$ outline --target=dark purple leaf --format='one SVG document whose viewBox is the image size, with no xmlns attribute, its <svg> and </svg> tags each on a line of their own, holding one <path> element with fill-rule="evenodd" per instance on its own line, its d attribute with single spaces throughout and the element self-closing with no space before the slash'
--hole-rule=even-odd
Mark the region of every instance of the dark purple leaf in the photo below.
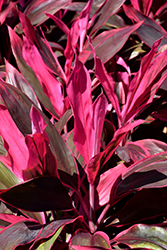
<svg viewBox="0 0 167 250">
<path fill-rule="evenodd" d="M 136 193 L 132 198 L 128 200 L 124 206 L 117 212 L 111 216 L 107 222 L 108 225 L 112 224 L 113 221 L 117 218 L 118 218 L 117 222 L 114 224 L 113 222 L 113 226 L 121 226 L 125 225 L 139 222 L 153 218 L 158 217 L 162 215 L 166 215 L 167 213 L 166 209 L 167 203 L 167 188 L 158 188 L 156 189 L 144 189 Z"/>
<path fill-rule="evenodd" d="M 27 7 L 24 12 L 24 14 L 28 16 L 31 21 L 32 24 L 34 25 L 38 24 L 39 25 L 45 21 L 49 18 L 44 14 L 47 12 L 51 13 L 49 14 L 53 14 L 55 13 L 61 9 L 68 4 L 69 1 L 70 3 L 70 0 L 56 0 L 56 2 L 53 0 L 32 0 Z"/>
<path fill-rule="evenodd" d="M 104 24 L 106 24 L 105 23 L 109 17 L 117 13 L 122 4 L 126 1 L 124 0 L 115 1 L 113 0 L 106 0 L 103 4 L 96 12 L 92 18 L 89 25 L 89 29 L 91 30 L 91 34 L 92 34 Z"/>
<path fill-rule="evenodd" d="M 113 57 L 123 46 L 131 34 L 133 32 L 141 26 L 143 22 L 140 22 L 136 24 L 131 26 L 127 26 L 123 28 L 108 30 L 110 31 L 105 31 L 100 34 L 93 39 L 92 40 L 92 45 L 95 50 L 97 57 L 99 57 L 103 63 L 105 63 Z M 120 38 L 121 36 L 121 40 Z"/>
<path fill-rule="evenodd" d="M 132 20 L 136 22 L 138 22 L 144 20 L 144 23 L 137 29 L 137 33 L 142 41 L 143 41 L 151 48 L 155 41 L 162 37 L 164 37 L 161 42 L 160 46 L 165 45 L 167 42 L 167 35 L 166 31 L 162 28 L 162 26 L 152 19 L 143 15 L 142 13 L 135 9 L 129 6 L 124 5 L 123 7 L 124 7 L 125 14 Z"/>
<path fill-rule="evenodd" d="M 3 191 L 1 189 L 0 198 L 1 200 L 13 206 L 24 210 L 36 212 L 40 211 L 57 210 L 69 210 L 73 208 L 71 199 L 66 189 L 57 177 L 40 176 L 34 179 L 15 186 L 7 190 Z"/>
<path fill-rule="evenodd" d="M 24 95 L 21 91 L 11 85 L 4 82 L 0 81 L 0 94 L 8 110 L 19 129 L 25 137 L 26 134 L 31 134 L 31 120 L 29 115 L 30 111 L 30 103 L 33 103 L 29 98 Z"/>
<path fill-rule="evenodd" d="M 123 176 L 121 181 L 117 187 L 116 196 L 119 196 L 123 194 L 131 192 L 134 190 L 140 190 L 144 188 L 155 188 L 166 187 L 167 185 L 167 161 L 166 159 L 167 153 L 166 151 L 161 153 L 150 156 L 147 157 L 131 165 Z"/>
<path fill-rule="evenodd" d="M 38 108 L 41 108 L 38 100 L 36 96 L 34 91 L 29 84 L 25 79 L 22 74 L 19 73 L 16 68 L 13 67 L 9 62 L 5 60 L 6 72 L 6 82 L 11 84 L 12 85 L 16 87 L 24 93 L 35 103 Z"/>
</svg>

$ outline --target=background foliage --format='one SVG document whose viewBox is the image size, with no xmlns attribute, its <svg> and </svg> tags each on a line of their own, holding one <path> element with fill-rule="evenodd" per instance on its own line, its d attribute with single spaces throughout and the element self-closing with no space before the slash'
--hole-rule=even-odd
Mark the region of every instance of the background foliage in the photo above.
<svg viewBox="0 0 167 250">
<path fill-rule="evenodd" d="M 22 249 L 98 250 L 109 249 L 167 249 L 167 232 L 166 228 L 167 200 L 167 83 L 166 77 L 167 63 L 166 1 L 135 0 L 127 1 L 99 0 L 79 1 L 59 0 L 5 1 L 1 0 L 0 5 L 0 123 L 0 245 L 3 250 Z"/>
</svg>

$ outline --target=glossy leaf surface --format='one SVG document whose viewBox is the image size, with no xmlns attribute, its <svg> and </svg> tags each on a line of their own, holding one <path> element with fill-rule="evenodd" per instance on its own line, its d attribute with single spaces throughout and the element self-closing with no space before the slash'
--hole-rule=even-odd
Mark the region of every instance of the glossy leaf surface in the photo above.
<svg viewBox="0 0 167 250">
<path fill-rule="evenodd" d="M 67 210 L 72 209 L 72 206 L 71 199 L 66 189 L 57 177 L 53 177 L 41 176 L 42 177 L 34 178 L 34 179 L 13 187 L 5 191 L 1 191 L 0 198 L 1 199 L 7 203 L 15 207 L 25 210 L 37 212 L 39 211 L 58 210 Z"/>
</svg>

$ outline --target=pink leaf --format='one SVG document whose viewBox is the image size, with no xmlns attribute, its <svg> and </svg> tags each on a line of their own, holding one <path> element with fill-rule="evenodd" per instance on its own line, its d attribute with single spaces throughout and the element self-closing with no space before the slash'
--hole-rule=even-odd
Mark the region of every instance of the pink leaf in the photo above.
<svg viewBox="0 0 167 250">
<path fill-rule="evenodd" d="M 112 192 L 112 187 L 113 187 L 115 183 L 118 178 L 123 176 L 126 173 L 127 169 L 123 163 L 120 163 L 120 164 L 113 168 L 112 168 L 100 175 L 99 180 L 97 187 L 98 196 L 99 200 L 99 205 L 102 206 L 108 203 L 109 203 L 111 194 Z"/>
<path fill-rule="evenodd" d="M 74 48 L 76 48 L 78 42 L 79 36 L 80 38 L 80 51 L 82 51 L 87 28 L 88 22 L 92 4 L 93 2 L 94 1 L 90 0 L 83 10 L 78 18 L 72 25 L 72 26 L 69 33 L 68 31 L 68 36 L 66 48 L 64 52 L 66 58 L 65 71 L 67 77 L 67 79 L 70 74 L 70 71 L 73 58 L 74 54 Z"/>
<path fill-rule="evenodd" d="M 104 89 L 104 90 L 108 97 L 116 112 L 119 120 L 121 123 L 121 114 L 120 110 L 119 103 L 118 99 L 115 93 L 115 83 L 112 77 L 109 75 L 107 73 L 103 63 L 102 62 L 98 57 L 95 57 L 95 72 L 96 76 L 102 85 Z"/>
<path fill-rule="evenodd" d="M 17 2 L 10 2 L 9 5 L 4 9 L 6 10 L 1 11 L 0 16 L 0 25 L 2 25 L 5 21 L 8 14 L 9 13 L 10 13 L 12 9 L 16 6 Z M 0 8 L 2 5 L 2 3 L 0 3 Z"/>
<path fill-rule="evenodd" d="M 79 21 L 78 19 L 79 27 L 80 43 L 80 52 L 82 52 L 83 48 L 84 41 L 87 29 L 89 17 L 93 1 L 94 0 L 89 0 L 87 4 L 83 10 L 80 14 Z"/>
<path fill-rule="evenodd" d="M 52 15 L 48 13 L 46 13 L 46 17 L 47 16 L 53 20 L 65 34 L 68 36 L 70 31 L 66 24 L 54 15 Z"/>
<path fill-rule="evenodd" d="M 1 123 L 0 130 L 0 134 L 2 137 L 4 141 L 4 145 L 11 159 L 11 163 L 8 167 L 12 168 L 13 172 L 17 175 L 16 176 L 22 179 L 22 171 L 26 169 L 26 167 L 28 160 L 29 155 L 27 147 L 25 143 L 25 139 L 21 132 L 18 129 L 16 125 L 12 119 L 7 109 L 3 106 L 1 106 L 0 109 L 0 125 Z"/>
<path fill-rule="evenodd" d="M 66 77 L 62 69 L 56 56 L 53 52 L 47 40 L 42 39 L 38 33 L 38 31 L 32 26 L 28 17 L 21 12 L 19 12 L 19 17 L 22 24 L 23 30 L 28 40 L 38 48 L 39 52 L 39 53 L 51 72 L 55 74 L 55 73 L 65 81 L 66 81 Z"/>
<path fill-rule="evenodd" d="M 118 129 L 115 133 L 113 138 L 110 142 L 106 147 L 104 151 L 94 156 L 89 163 L 87 170 L 88 181 L 92 184 L 93 184 L 99 171 L 109 159 L 112 155 L 116 149 L 127 133 L 135 127 L 143 123 L 145 121 L 143 120 L 137 120 L 132 123 L 127 124 Z"/>
<path fill-rule="evenodd" d="M 157 76 L 161 73 L 166 65 L 166 63 L 165 59 L 167 55 L 167 50 L 166 50 L 158 55 L 152 62 L 152 60 L 161 41 L 161 39 L 159 39 L 159 40 L 155 42 L 150 52 L 145 56 L 143 58 L 141 62 L 140 70 L 138 71 L 132 81 L 131 81 L 127 97 L 127 101 L 125 106 L 122 112 L 122 116 L 124 120 L 124 122 L 126 122 L 133 118 L 144 106 L 152 101 L 155 94 L 160 86 L 163 82 L 166 77 L 165 73 L 158 81 L 156 80 Z"/>
<path fill-rule="evenodd" d="M 141 10 L 142 11 L 144 15 L 148 16 L 150 9 L 152 5 L 153 0 L 141 0 L 143 1 L 135 0 L 131 0 L 131 5 L 132 3 L 133 8 L 137 9 L 139 12 L 140 10 L 140 5 L 142 9 Z"/>
<path fill-rule="evenodd" d="M 73 110 L 74 116 L 74 143 L 78 150 L 81 154 L 86 162 L 88 163 L 90 159 L 93 155 L 94 147 L 93 130 L 92 125 L 92 120 L 93 110 L 92 106 L 91 87 L 91 80 L 88 72 L 84 65 L 77 59 L 76 60 L 76 61 L 74 69 L 70 77 L 67 87 L 67 93 Z"/>
<path fill-rule="evenodd" d="M 101 142 L 101 138 L 104 122 L 104 120 L 106 113 L 108 105 L 108 103 L 106 98 L 104 94 L 102 92 L 102 94 L 98 96 L 98 97 L 93 104 L 93 128 L 95 132 L 94 145 L 94 155 L 98 154 L 100 152 Z"/>
<path fill-rule="evenodd" d="M 30 115 L 32 122 L 32 132 L 33 134 L 38 133 L 43 133 L 45 128 L 46 128 L 47 125 L 46 124 L 42 116 L 41 115 L 34 106 L 33 106 L 30 111 Z"/>
<path fill-rule="evenodd" d="M 29 158 L 28 162 L 27 167 L 23 172 L 24 181 L 41 175 L 53 176 L 57 177 L 58 175 L 57 165 L 56 160 L 49 146 L 49 142 L 47 138 L 43 135 L 45 134 L 37 133 L 39 134 L 34 134 L 33 136 L 29 135 L 26 136 L 26 143 L 29 150 Z"/>
<path fill-rule="evenodd" d="M 27 64 L 32 68 L 39 80 L 42 86 L 45 93 L 50 99 L 53 105 L 55 110 L 60 117 L 63 113 L 64 113 L 66 108 L 64 104 L 64 99 L 62 91 L 62 87 L 60 83 L 58 81 L 49 71 L 47 67 L 39 53 L 36 47 L 32 44 L 24 37 L 23 52 L 23 56 Z"/>
</svg>

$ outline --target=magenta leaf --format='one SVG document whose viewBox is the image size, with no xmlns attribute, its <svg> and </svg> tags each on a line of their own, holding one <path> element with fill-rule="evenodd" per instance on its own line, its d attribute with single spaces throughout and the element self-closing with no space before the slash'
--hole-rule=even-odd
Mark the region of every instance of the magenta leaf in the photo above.
<svg viewBox="0 0 167 250">
<path fill-rule="evenodd" d="M 78 172 L 76 163 L 72 155 L 70 150 L 60 135 L 57 130 L 51 123 L 47 117 L 36 107 L 37 111 L 41 117 L 43 125 L 42 126 L 42 130 L 44 127 L 50 142 L 50 147 L 52 152 L 56 158 L 58 166 L 59 171 L 61 171 L 61 176 L 63 179 L 63 181 L 76 189 L 78 188 Z M 23 165 L 25 171 L 27 163 L 28 159 L 28 150 L 25 142 L 19 141 L 20 146 L 14 146 L 13 141 L 15 144 L 19 137 L 18 132 L 23 136 L 20 132 L 17 127 L 15 128 L 19 131 L 13 135 L 13 137 L 10 137 L 10 132 L 11 124 L 15 125 L 7 110 L 5 111 L 0 111 L 8 114 L 2 114 L 2 119 L 6 122 L 2 128 L 4 133 L 1 132 L 1 134 L 4 139 L 11 147 L 8 152 L 10 156 L 16 160 L 16 164 L 15 168 L 19 169 L 16 171 L 21 171 L 21 177 L 22 175 Z M 17 101 L 12 102 L 11 106 L 13 110 L 17 109 L 18 111 L 24 107 L 26 111 L 27 115 L 29 115 L 30 110 L 32 106 L 32 102 L 23 94 L 22 94 L 18 89 L 14 95 Z M 25 119 L 25 118 L 20 111 L 20 121 L 17 116 L 18 115 L 15 111 L 14 113 L 12 113 L 14 120 L 16 119 L 19 127 L 20 122 Z M 9 88 L 16 89 L 9 84 Z M 22 96 L 24 97 L 22 102 L 20 102 Z M 35 118 L 33 118 L 33 123 L 35 123 Z M 7 161 L 3 161 L 4 165 Z M 46 124 L 48 126 L 45 128 Z M 14 136 L 16 135 L 16 139 Z M 20 153 L 22 156 L 20 157 Z M 3 156 L 3 160 L 5 160 Z M 10 124 L 9 126 L 8 121 Z M 9 151 L 12 150 L 12 152 Z M 8 145 L 7 148 L 8 150 Z M 19 150 L 20 147 L 20 152 Z M 26 161 L 25 159 L 26 156 Z M 23 163 L 22 161 L 23 158 Z M 4 119 L 5 116 L 5 120 Z"/>
<path fill-rule="evenodd" d="M 9 155 L 8 158 L 1 155 L 1 159 L 3 163 L 13 169 L 13 170 L 18 177 L 22 178 L 22 170 L 26 169 L 29 156 L 28 149 L 25 143 L 24 137 L 18 129 L 15 124 L 11 117 L 6 108 L 2 106 L 2 110 L 0 112 L 1 120 L 1 124 L 4 124 L 0 130 L 2 138 L 4 138 L 6 150 L 8 151 Z M 50 147 L 52 152 L 56 158 L 57 162 L 57 166 L 61 175 L 62 180 L 67 184 L 78 190 L 79 181 L 78 183 L 78 172 L 76 163 L 74 158 L 70 150 L 67 145 L 62 138 L 55 127 L 51 124 L 50 120 L 36 107 L 37 111 L 40 115 L 40 119 L 44 119 L 43 124 L 43 128 L 47 125 L 45 129 L 50 142 Z M 5 95 L 10 104 L 12 110 L 18 110 L 12 113 L 13 119 L 16 120 L 18 127 L 21 128 L 22 122 L 25 123 L 25 118 L 20 111 L 24 108 L 27 115 L 27 119 L 30 119 L 30 110 L 33 104 L 29 98 L 14 87 L 8 84 L 4 83 L 3 85 L 8 87 L 9 93 L 12 91 L 14 99 L 15 100 L 11 103 L 7 94 Z M 12 137 L 10 132 L 11 126 L 13 126 L 12 130 L 17 132 L 12 133 Z M 11 164 L 11 160 L 9 157 L 12 157 L 12 167 Z M 18 114 L 20 114 L 19 120 L 18 118 Z M 31 131 L 31 123 L 29 128 Z M 17 143 L 19 139 L 19 144 Z M 24 125 L 27 126 L 27 124 Z"/>
<path fill-rule="evenodd" d="M 7 225 L 8 223 L 8 225 L 17 223 L 21 221 L 28 221 L 26 222 L 30 221 L 30 222 L 34 221 L 34 223 L 37 223 L 38 221 L 31 219 L 33 218 L 28 218 L 21 216 L 17 216 L 13 214 L 1 213 L 0 214 L 0 220 L 6 222 Z"/>
<path fill-rule="evenodd" d="M 160 141 L 152 139 L 145 139 L 134 142 L 128 142 L 125 146 L 121 147 L 119 146 L 117 149 L 117 153 L 119 157 L 123 160 L 128 163 L 132 162 L 136 162 L 148 156 L 156 154 L 162 152 L 167 151 L 167 144 Z"/>
<path fill-rule="evenodd" d="M 125 146 L 121 147 L 121 146 L 118 147 L 116 151 L 118 156 L 125 162 L 130 164 L 138 161 L 150 155 L 149 151 L 145 147 L 141 145 L 137 142 L 128 142 Z"/>
<path fill-rule="evenodd" d="M 91 81 L 90 76 L 87 70 L 83 64 L 77 59 L 76 60 L 75 67 L 70 77 L 67 87 L 67 93 L 73 110 L 74 116 L 74 143 L 78 150 L 81 154 L 86 162 L 87 164 L 91 158 L 94 154 L 94 140 L 93 135 L 94 133 L 92 125 L 92 118 L 93 112 L 91 92 Z"/>
<path fill-rule="evenodd" d="M 95 132 L 94 135 L 94 155 L 98 154 L 100 152 L 101 142 L 101 138 L 104 122 L 105 116 L 107 111 L 108 103 L 106 98 L 104 94 L 102 94 L 104 93 L 100 94 L 94 102 L 93 105 L 93 125 L 92 125 Z"/>
<path fill-rule="evenodd" d="M 49 142 L 42 132 L 37 134 L 32 135 L 34 136 L 28 135 L 27 135 L 25 139 L 27 146 L 29 150 L 29 158 L 26 170 L 23 171 L 23 176 L 25 181 L 26 180 L 31 179 L 35 177 L 45 175 L 50 176 L 54 176 L 58 177 L 57 163 L 55 158 L 49 146 Z"/>
<path fill-rule="evenodd" d="M 10 157 L 11 162 L 9 166 L 16 175 L 18 177 L 22 179 L 22 171 L 26 168 L 26 164 L 28 161 L 29 154 L 28 153 L 28 149 L 25 143 L 25 139 L 23 135 L 19 130 L 15 123 L 12 119 L 7 109 L 3 106 L 1 106 L 0 109 L 0 125 L 1 123 L 0 130 L 0 134 L 2 137 L 4 141 L 4 145 Z M 2 155 L 1 161 L 5 164 L 6 162 L 6 160 L 5 162 Z"/>
<path fill-rule="evenodd" d="M 71 199 L 66 189 L 57 177 L 45 176 L 41 176 L 31 180 L 15 186 L 7 190 L 3 191 L 1 189 L 0 195 L 0 199 L 8 204 L 21 209 L 34 212 L 53 210 L 70 210 L 73 208 Z"/>
<path fill-rule="evenodd" d="M 75 249 L 79 249 L 80 248 L 75 248 L 75 246 L 82 246 L 97 247 L 101 247 L 107 249 L 111 249 L 110 246 L 109 238 L 108 237 L 104 232 L 98 231 L 92 235 L 90 233 L 82 231 L 78 231 L 80 232 L 76 232 L 76 233 L 72 239 L 71 238 L 70 244 L 70 248 L 71 250 Z M 74 249 L 73 247 L 74 245 Z"/>
<path fill-rule="evenodd" d="M 1 10 L 0 17 L 0 25 L 1 25 L 5 22 L 7 15 L 12 11 L 10 10 L 14 9 L 15 5 L 16 7 L 17 2 L 9 2 L 9 4 L 2 12 Z M 1 0 L 2 3 L 0 3 L 0 6 L 2 6 L 3 1 Z"/>
<path fill-rule="evenodd" d="M 78 170 L 76 162 L 73 155 L 72 155 L 71 151 L 67 145 L 64 141 L 62 137 L 57 130 L 46 116 L 39 110 L 38 110 L 44 119 L 44 120 L 47 125 L 46 129 L 45 130 L 49 139 L 50 143 L 50 147 L 52 152 L 56 158 L 57 162 L 57 166 L 59 171 L 59 175 L 60 175 L 62 181 L 68 185 L 76 190 L 78 190 L 79 185 L 78 174 Z"/>
<path fill-rule="evenodd" d="M 23 57 L 22 52 L 23 42 L 19 36 L 9 27 L 8 28 L 10 39 L 12 50 L 19 68 L 22 74 L 33 89 L 38 99 L 48 111 L 55 116 L 59 117 L 58 116 L 55 111 L 48 97 L 44 94 L 43 89 L 36 76 L 32 69 L 27 65 Z"/>
<path fill-rule="evenodd" d="M 68 37 L 70 31 L 67 25 L 57 17 L 54 15 L 52 15 L 48 13 L 46 13 L 46 16 L 52 19 L 59 27 Z"/>
<path fill-rule="evenodd" d="M 120 110 L 119 103 L 118 99 L 115 93 L 115 83 L 112 77 L 113 76 L 108 75 L 104 66 L 104 65 L 101 60 L 97 57 L 95 57 L 95 72 L 96 76 L 100 82 L 103 87 L 105 92 L 117 114 L 120 123 L 121 121 L 121 114 Z"/>
<path fill-rule="evenodd" d="M 43 117 L 41 115 L 38 111 L 33 105 L 30 111 L 30 115 L 32 124 L 32 134 L 39 133 L 43 133 L 47 125 L 46 124 Z"/>
<path fill-rule="evenodd" d="M 161 46 L 166 44 L 167 42 L 167 36 L 166 32 L 162 27 L 162 26 L 152 19 L 144 15 L 139 11 L 129 6 L 123 5 L 124 10 L 126 15 L 132 20 L 136 22 L 140 22 L 140 21 L 144 20 L 144 22 L 141 27 L 140 26 L 137 30 L 137 33 L 139 36 L 141 40 L 142 40 L 151 48 L 155 41 L 161 38 L 162 37 L 164 37 L 162 41 L 161 42 Z"/>
<path fill-rule="evenodd" d="M 80 52 L 82 52 L 84 43 L 84 41 L 87 29 L 89 18 L 90 13 L 93 2 L 93 0 L 89 0 L 87 4 L 83 10 L 80 14 L 79 19 L 77 22 L 78 22 L 79 29 L 80 41 L 80 48 L 79 46 Z"/>
<path fill-rule="evenodd" d="M 47 67 L 37 49 L 36 46 L 31 43 L 24 37 L 23 52 L 23 56 L 27 64 L 32 68 L 39 80 L 43 88 L 45 94 L 48 96 L 52 103 L 57 114 L 60 116 L 64 113 L 66 108 L 64 102 L 64 97 L 62 91 L 62 87 L 60 83 L 49 71 Z M 56 92 L 56 97 L 55 95 Z"/>
<path fill-rule="evenodd" d="M 100 175 L 99 180 L 97 187 L 98 197 L 99 201 L 99 205 L 102 206 L 108 203 L 109 203 L 111 194 L 112 193 L 112 189 L 117 179 L 120 178 L 126 173 L 127 169 L 123 163 L 121 163 L 115 167 L 110 169 L 106 171 L 102 174 Z"/>
<path fill-rule="evenodd" d="M 31 25 L 30 21 L 26 15 L 25 15 L 21 12 L 19 12 L 19 17 L 22 24 L 23 30 L 27 39 L 38 48 L 38 50 L 43 60 L 51 71 L 52 71 L 52 73 L 56 74 L 65 81 L 66 81 L 66 77 L 62 69 L 56 56 L 53 52 L 47 40 L 42 39 L 35 28 Z"/>
<path fill-rule="evenodd" d="M 140 7 L 144 15 L 148 16 L 153 0 L 142 0 L 139 5 L 139 1 L 137 0 L 131 0 L 131 3 L 134 9 L 138 9 L 136 10 L 140 11 Z"/>
<path fill-rule="evenodd" d="M 99 171 L 109 159 L 112 155 L 121 142 L 128 132 L 132 130 L 135 127 L 143 123 L 145 121 L 139 120 L 135 121 L 133 123 L 127 124 L 118 129 L 115 133 L 113 138 L 110 142 L 106 147 L 103 152 L 100 153 L 94 156 L 91 160 L 88 166 L 87 171 L 88 181 L 92 184 L 93 184 L 96 178 Z"/>
<path fill-rule="evenodd" d="M 157 80 L 157 78 L 163 71 L 165 69 L 166 63 L 165 59 L 167 55 L 167 50 L 166 50 L 158 55 L 157 56 L 152 62 L 152 60 L 161 41 L 161 39 L 157 41 L 156 41 L 153 46 L 151 50 L 147 55 L 143 57 L 139 71 L 136 73 L 135 77 L 131 81 L 127 97 L 127 101 L 125 106 L 122 112 L 123 120 L 125 122 L 126 122 L 133 118 L 141 109 L 145 107 L 146 104 L 150 103 L 153 99 L 154 96 L 158 89 L 165 79 L 166 78 L 166 74 L 164 74 L 161 78 Z"/>
</svg>

